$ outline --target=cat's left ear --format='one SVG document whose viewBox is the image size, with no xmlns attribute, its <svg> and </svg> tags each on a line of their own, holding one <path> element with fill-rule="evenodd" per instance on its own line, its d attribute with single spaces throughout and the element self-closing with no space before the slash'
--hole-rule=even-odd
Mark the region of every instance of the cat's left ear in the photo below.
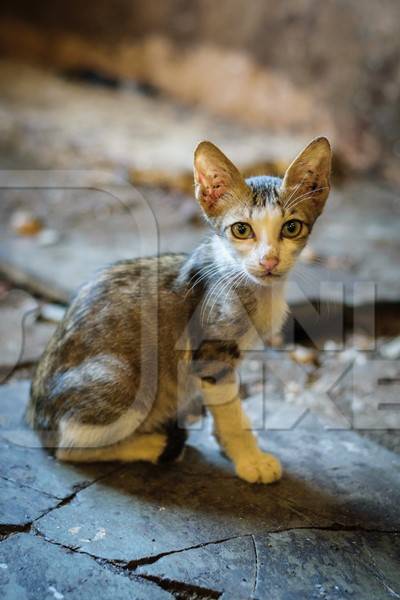
<svg viewBox="0 0 400 600">
<path fill-rule="evenodd" d="M 194 168 L 195 194 L 207 217 L 217 217 L 224 213 L 234 203 L 249 194 L 249 189 L 240 173 L 234 164 L 213 144 L 207 141 L 203 141 L 197 146 L 194 156 Z"/>
<path fill-rule="evenodd" d="M 330 145 L 326 137 L 320 137 L 313 140 L 296 158 L 288 168 L 284 177 L 281 190 L 284 200 L 284 206 L 292 207 L 301 201 L 302 205 L 311 208 L 315 219 L 319 216 L 323 209 L 330 190 L 330 179 L 332 154 Z"/>
</svg>

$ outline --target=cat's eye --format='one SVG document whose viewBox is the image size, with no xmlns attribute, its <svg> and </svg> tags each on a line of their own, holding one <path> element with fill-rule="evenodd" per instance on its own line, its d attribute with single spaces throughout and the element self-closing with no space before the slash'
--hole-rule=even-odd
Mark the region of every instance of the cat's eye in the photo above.
<svg viewBox="0 0 400 600">
<path fill-rule="evenodd" d="M 299 236 L 302 231 L 303 227 L 303 223 L 301 221 L 293 219 L 293 220 L 288 221 L 283 225 L 281 233 L 283 237 L 290 238 L 294 238 Z"/>
<path fill-rule="evenodd" d="M 238 239 L 249 239 L 254 237 L 254 233 L 252 228 L 249 224 L 242 222 L 236 222 L 238 223 L 234 223 L 231 227 L 231 231 L 234 237 Z"/>
</svg>

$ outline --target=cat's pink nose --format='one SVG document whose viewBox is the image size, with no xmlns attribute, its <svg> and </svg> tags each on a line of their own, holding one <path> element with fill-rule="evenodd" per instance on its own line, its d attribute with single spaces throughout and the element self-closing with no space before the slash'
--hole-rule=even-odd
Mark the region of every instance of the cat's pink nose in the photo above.
<svg viewBox="0 0 400 600">
<path fill-rule="evenodd" d="M 276 257 L 264 257 L 259 261 L 260 265 L 264 268 L 267 273 L 270 273 L 279 263 L 279 259 Z"/>
</svg>

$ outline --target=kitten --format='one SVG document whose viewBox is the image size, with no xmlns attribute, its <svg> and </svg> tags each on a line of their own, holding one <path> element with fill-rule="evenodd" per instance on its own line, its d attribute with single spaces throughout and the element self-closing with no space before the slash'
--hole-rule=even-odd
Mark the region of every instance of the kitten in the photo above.
<svg viewBox="0 0 400 600">
<path fill-rule="evenodd" d="M 307 240 L 316 219 L 322 211 L 329 192 L 331 152 L 327 139 L 320 137 L 311 142 L 288 168 L 283 180 L 265 176 L 244 180 L 238 170 L 218 148 L 209 142 L 202 142 L 195 151 L 194 172 L 196 197 L 211 228 L 211 235 L 189 256 L 178 254 L 122 261 L 104 270 L 80 290 L 50 342 L 39 364 L 33 381 L 27 419 L 41 433 L 44 444 L 54 446 L 58 459 L 69 461 L 150 461 L 155 463 L 178 458 L 185 443 L 184 421 L 199 397 L 212 414 L 217 438 L 226 455 L 233 461 L 237 475 L 248 482 L 270 483 L 281 478 L 281 467 L 277 458 L 260 450 L 240 403 L 236 371 L 243 353 L 259 338 L 264 340 L 280 330 L 288 310 L 284 297 L 286 277 Z"/>
</svg>

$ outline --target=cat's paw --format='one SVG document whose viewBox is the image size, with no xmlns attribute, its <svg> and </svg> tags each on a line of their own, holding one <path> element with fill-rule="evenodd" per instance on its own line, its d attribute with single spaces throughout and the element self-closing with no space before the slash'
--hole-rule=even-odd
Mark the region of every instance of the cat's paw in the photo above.
<svg viewBox="0 0 400 600">
<path fill-rule="evenodd" d="M 258 452 L 250 454 L 238 460 L 235 464 L 236 473 L 238 477 L 250 483 L 263 483 L 265 484 L 272 483 L 279 480 L 282 474 L 282 468 L 279 460 L 272 455 L 259 451 Z"/>
</svg>

